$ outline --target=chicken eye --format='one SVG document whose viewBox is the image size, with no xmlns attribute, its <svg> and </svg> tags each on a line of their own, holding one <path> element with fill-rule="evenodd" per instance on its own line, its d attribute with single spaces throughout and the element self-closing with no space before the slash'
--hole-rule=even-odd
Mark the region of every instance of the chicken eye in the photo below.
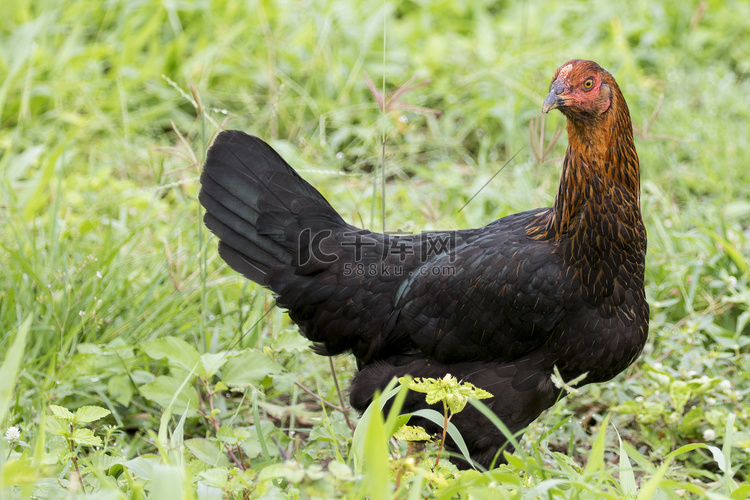
<svg viewBox="0 0 750 500">
<path fill-rule="evenodd" d="M 594 79 L 592 78 L 588 78 L 588 79 L 584 81 L 583 86 L 584 90 L 590 90 L 593 88 L 594 84 Z"/>
</svg>

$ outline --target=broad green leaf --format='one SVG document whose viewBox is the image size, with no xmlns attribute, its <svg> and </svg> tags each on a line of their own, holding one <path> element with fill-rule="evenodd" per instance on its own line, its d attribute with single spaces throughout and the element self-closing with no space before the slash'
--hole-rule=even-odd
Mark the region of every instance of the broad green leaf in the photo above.
<svg viewBox="0 0 750 500">
<path fill-rule="evenodd" d="M 256 387 L 268 375 L 282 372 L 283 368 L 277 363 L 264 354 L 258 351 L 249 349 L 242 352 L 238 355 L 229 359 L 223 367 L 221 378 L 224 383 L 230 387 Z"/>
<path fill-rule="evenodd" d="M 78 428 L 73 431 L 71 435 L 71 440 L 76 443 L 80 445 L 91 446 L 101 446 L 102 442 L 100 438 L 94 435 L 94 433 L 91 429 L 83 428 Z"/>
<path fill-rule="evenodd" d="M 75 412 L 74 419 L 74 423 L 88 423 L 93 422 L 107 416 L 111 413 L 110 410 L 101 407 L 95 406 L 82 406 Z"/>
<path fill-rule="evenodd" d="M 66 419 L 51 418 L 47 418 L 45 422 L 45 429 L 50 433 L 54 435 L 61 436 L 68 436 L 70 433 L 70 425 Z"/>
<path fill-rule="evenodd" d="M 200 481 L 212 489 L 208 491 L 200 491 L 201 485 L 198 485 L 198 497 L 202 500 L 210 500 L 214 498 L 218 500 L 225 498 L 225 497 L 222 493 L 222 489 L 227 490 L 230 478 L 235 475 L 226 467 L 216 467 L 202 472 L 197 476 L 202 480 Z"/>
<path fill-rule="evenodd" d="M 182 381 L 170 376 L 160 376 L 154 381 L 144 385 L 139 388 L 142 395 L 148 399 L 153 401 L 164 408 L 169 406 L 176 394 L 175 407 L 175 411 L 182 412 L 186 409 L 193 411 L 197 409 L 198 405 L 198 394 L 194 387 L 187 385 L 180 390 L 182 385 Z"/>
<path fill-rule="evenodd" d="M 516 474 L 507 472 L 502 470 L 498 468 L 489 471 L 483 474 L 484 478 L 491 479 L 497 483 L 509 485 L 515 487 L 519 487 L 523 484 L 521 478 Z M 468 471 L 474 474 L 478 474 L 478 471 Z"/>
<path fill-rule="evenodd" d="M 395 439 L 403 441 L 429 441 L 432 437 L 425 431 L 424 427 L 416 426 L 402 425 L 396 432 L 393 436 Z"/>
<path fill-rule="evenodd" d="M 685 414 L 680 422 L 678 426 L 678 430 L 680 433 L 689 434 L 693 433 L 698 425 L 699 425 L 703 418 L 703 412 L 702 408 L 698 407 L 694 407 Z"/>
<path fill-rule="evenodd" d="M 212 377 L 222 368 L 229 358 L 229 354 L 226 352 L 222 352 L 218 353 L 203 353 L 200 357 L 202 368 L 200 375 L 208 380 Z"/>
<path fill-rule="evenodd" d="M 161 359 L 166 358 L 170 366 L 178 367 L 191 372 L 201 360 L 201 356 L 194 347 L 183 340 L 175 337 L 166 337 L 145 342 L 142 346 L 143 351 L 150 357 L 154 359 Z"/>
<path fill-rule="evenodd" d="M 347 481 L 353 479 L 353 473 L 351 469 L 346 464 L 337 461 L 333 461 L 328 463 L 328 469 L 331 474 L 338 479 Z"/>
<path fill-rule="evenodd" d="M 629 415 L 636 414 L 641 410 L 642 406 L 637 402 L 633 400 L 629 400 L 622 403 L 611 408 L 612 411 L 616 413 Z"/>
<path fill-rule="evenodd" d="M 7 414 L 15 387 L 19 369 L 22 361 L 26 343 L 26 339 L 28 334 L 33 316 L 29 314 L 21 325 L 16 334 L 15 338 L 7 351 L 2 365 L 0 368 L 0 395 L 0 422 L 4 422 Z"/>
<path fill-rule="evenodd" d="M 132 399 L 134 388 L 131 379 L 126 375 L 115 375 L 110 378 L 107 384 L 107 389 L 109 397 L 118 403 L 124 406 L 128 406 Z"/>
<path fill-rule="evenodd" d="M 231 446 L 234 446 L 238 441 L 236 436 L 235 436 L 232 428 L 228 426 L 224 425 L 219 428 L 216 433 L 216 436 L 218 440 Z"/>
<path fill-rule="evenodd" d="M 750 498 L 750 484 L 746 483 L 742 484 L 735 490 L 731 493 L 730 498 L 732 500 L 745 500 Z"/>
<path fill-rule="evenodd" d="M 303 481 L 305 477 L 305 471 L 302 465 L 295 462 L 287 462 L 285 463 L 280 463 L 272 464 L 262 469 L 259 474 L 259 479 L 262 481 L 266 481 L 272 479 L 283 479 L 293 484 L 297 484 Z"/>
<path fill-rule="evenodd" d="M 279 374 L 272 376 L 274 388 L 280 392 L 285 393 L 290 393 L 295 383 L 298 379 L 298 374 L 291 372 Z"/>
<path fill-rule="evenodd" d="M 229 463 L 224 453 L 221 444 L 213 440 L 202 438 L 193 438 L 185 440 L 184 444 L 193 454 L 197 458 L 203 462 L 208 464 L 213 467 L 229 466 Z"/>
<path fill-rule="evenodd" d="M 73 422 L 75 415 L 66 408 L 56 405 L 50 405 L 49 408 L 52 412 L 56 418 L 63 419 Z"/>
<path fill-rule="evenodd" d="M 506 461 L 509 465 L 515 469 L 520 470 L 526 470 L 526 462 L 520 457 L 516 455 L 509 453 L 505 452 L 505 457 Z"/>
<path fill-rule="evenodd" d="M 142 457 L 137 457 L 122 463 L 122 465 L 128 468 L 133 475 L 147 481 L 152 480 L 154 465 L 159 464 L 159 459 L 154 456 L 144 456 Z"/>
<path fill-rule="evenodd" d="M 641 405 L 640 413 L 636 413 L 636 420 L 642 424 L 650 424 L 659 420 L 665 412 L 666 405 L 662 402 L 644 401 Z"/>
<path fill-rule="evenodd" d="M 260 441 L 261 437 L 271 434 L 275 428 L 274 423 L 264 419 L 259 427 L 254 425 L 250 426 L 249 428 L 235 429 L 235 435 L 242 433 L 240 444 L 243 451 L 248 458 L 254 458 L 260 455 L 264 451 Z"/>
</svg>

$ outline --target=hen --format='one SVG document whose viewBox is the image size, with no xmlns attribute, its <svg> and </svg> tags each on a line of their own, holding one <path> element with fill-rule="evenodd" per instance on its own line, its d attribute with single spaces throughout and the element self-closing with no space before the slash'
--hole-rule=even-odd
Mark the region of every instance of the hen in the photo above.
<svg viewBox="0 0 750 500">
<path fill-rule="evenodd" d="M 205 224 L 219 239 L 219 254 L 235 270 L 271 290 L 319 354 L 353 353 L 360 368 L 351 385 L 350 403 L 361 412 L 393 376 L 442 377 L 448 373 L 494 394 L 485 402 L 512 432 L 520 432 L 562 395 L 550 379 L 556 366 L 565 381 L 586 373 L 584 383 L 607 381 L 622 371 L 638 357 L 647 338 L 649 309 L 644 292 L 646 236 L 640 210 L 640 173 L 628 107 L 614 78 L 593 61 L 571 60 L 557 70 L 541 110 L 559 109 L 566 117 L 569 142 L 553 207 L 532 210 L 505 217 L 480 228 L 451 232 L 393 236 L 360 229 L 346 223 L 324 198 L 263 141 L 235 130 L 220 133 L 209 151 L 201 179 L 200 201 L 206 209 Z M 507 443 L 505 437 L 475 409 L 470 406 L 451 420 L 461 432 L 473 460 L 489 468 Z M 422 394 L 407 397 L 403 412 L 426 407 Z"/>
</svg>

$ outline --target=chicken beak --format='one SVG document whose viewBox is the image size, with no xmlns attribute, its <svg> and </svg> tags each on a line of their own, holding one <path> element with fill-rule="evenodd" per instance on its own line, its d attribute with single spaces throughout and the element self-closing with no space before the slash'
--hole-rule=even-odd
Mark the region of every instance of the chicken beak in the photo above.
<svg viewBox="0 0 750 500">
<path fill-rule="evenodd" d="M 550 86 L 550 91 L 543 103 L 542 112 L 546 114 L 551 110 L 559 108 L 565 104 L 565 99 L 560 96 L 564 90 L 564 86 L 558 79 Z"/>
</svg>

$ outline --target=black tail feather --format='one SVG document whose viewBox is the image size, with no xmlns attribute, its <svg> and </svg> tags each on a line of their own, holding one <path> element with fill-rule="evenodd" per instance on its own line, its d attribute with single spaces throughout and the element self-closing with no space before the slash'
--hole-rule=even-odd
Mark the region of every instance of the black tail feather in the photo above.
<svg viewBox="0 0 750 500">
<path fill-rule="evenodd" d="M 314 231 L 345 226 L 345 222 L 319 192 L 297 174 L 269 145 L 257 138 L 238 131 L 225 131 L 219 134 L 209 150 L 201 179 L 200 201 L 206 209 L 205 224 L 221 241 L 219 248 L 221 257 L 234 269 L 257 283 L 274 288 L 270 275 L 274 273 L 273 282 L 287 285 L 292 279 L 298 258 L 300 235 L 306 228 Z"/>
</svg>

